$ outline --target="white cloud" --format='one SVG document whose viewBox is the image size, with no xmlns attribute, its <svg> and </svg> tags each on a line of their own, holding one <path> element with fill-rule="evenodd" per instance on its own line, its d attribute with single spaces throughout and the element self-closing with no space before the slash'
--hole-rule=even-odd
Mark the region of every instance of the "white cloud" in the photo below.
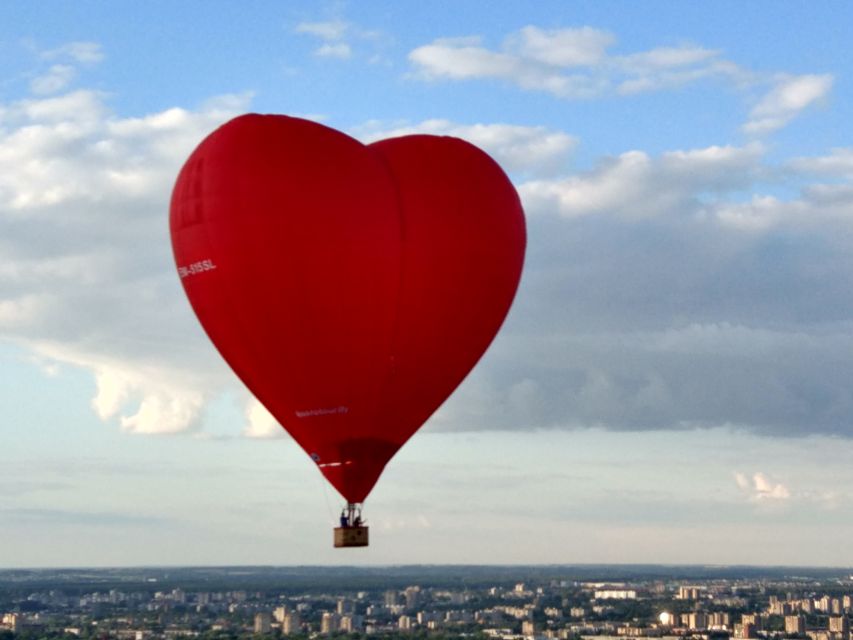
<svg viewBox="0 0 853 640">
<path fill-rule="evenodd" d="M 0 109 L 0 337 L 31 349 L 43 362 L 71 364 L 92 371 L 98 385 L 92 408 L 103 419 L 116 421 L 125 430 L 143 433 L 173 432 L 196 428 L 205 399 L 230 382 L 229 375 L 205 339 L 182 296 L 172 262 L 167 225 L 169 194 L 178 168 L 195 145 L 218 124 L 246 108 L 247 97 L 227 97 L 212 101 L 196 111 L 172 109 L 141 118 L 121 119 L 109 111 L 99 93 L 78 91 L 53 97 L 15 102 Z"/>
<path fill-rule="evenodd" d="M 178 395 L 171 390 L 157 394 L 147 393 L 140 402 L 136 413 L 128 416 L 122 416 L 120 421 L 122 429 L 135 433 L 150 434 L 173 433 L 185 431 L 195 425 L 203 403 L 203 397 L 201 393 Z"/>
<path fill-rule="evenodd" d="M 518 188 L 528 212 L 535 213 L 542 211 L 556 212 L 566 217 L 573 217 L 597 214 L 619 215 L 635 219 L 695 210 L 700 194 L 724 192 L 749 185 L 757 171 L 757 160 L 764 150 L 758 144 L 744 147 L 716 146 L 696 150 L 667 152 L 657 160 L 640 151 L 628 151 L 615 158 L 606 159 L 595 169 L 587 173 L 558 180 L 539 180 L 524 183 Z"/>
<path fill-rule="evenodd" d="M 603 160 L 591 171 L 563 178 L 530 180 L 519 187 L 528 217 L 528 254 L 522 286 L 506 327 L 485 359 L 490 367 L 477 370 L 434 419 L 433 428 L 493 429 L 602 427 L 612 429 L 687 429 L 723 425 L 775 435 L 817 433 L 853 436 L 853 393 L 848 382 L 853 374 L 853 302 L 848 291 L 853 262 L 853 185 L 845 181 L 844 153 L 775 166 L 768 164 L 761 144 L 669 151 L 655 156 L 636 150 Z M 801 192 L 782 197 L 775 184 L 799 185 Z M 809 181 L 832 178 L 832 185 Z"/>
<path fill-rule="evenodd" d="M 749 500 L 753 502 L 782 502 L 787 501 L 792 498 L 792 492 L 784 485 L 771 479 L 765 474 L 761 472 L 756 472 L 749 476 L 737 471 L 734 475 L 736 483 L 741 491 L 746 494 Z"/>
<path fill-rule="evenodd" d="M 116 415 L 127 400 L 132 386 L 131 382 L 105 367 L 96 372 L 96 385 L 97 391 L 95 396 L 92 400 L 92 406 L 98 416 L 103 420 L 108 420 Z"/>
<path fill-rule="evenodd" d="M 791 497 L 791 493 L 789 489 L 780 483 L 775 483 L 762 473 L 758 472 L 753 475 L 753 480 L 754 496 L 756 500 L 786 500 Z"/>
<path fill-rule="evenodd" d="M 311 35 L 329 41 L 334 41 L 343 39 L 350 27 L 349 23 L 342 20 L 329 20 L 331 21 L 303 22 L 296 26 L 296 32 Z"/>
<path fill-rule="evenodd" d="M 242 432 L 245 437 L 252 438 L 266 439 L 271 438 L 284 437 L 285 432 L 269 411 L 259 402 L 252 397 L 247 404 L 245 412 L 246 418 L 246 424 Z"/>
<path fill-rule="evenodd" d="M 46 131 L 43 127 L 61 122 L 69 126 L 54 129 L 60 141 L 66 140 L 77 132 L 76 128 L 88 123 L 93 123 L 101 120 L 106 112 L 101 93 L 89 90 L 77 90 L 60 96 L 23 100 L 7 106 L 0 113 L 0 122 L 21 127 L 13 134 L 20 138 L 27 137 L 40 138 L 43 143 L 48 144 L 52 137 L 42 135 Z M 5 150 L 6 155 L 14 150 Z M 73 123 L 75 130 L 69 128 Z"/>
<path fill-rule="evenodd" d="M 749 119 L 743 128 L 746 133 L 755 134 L 769 133 L 785 126 L 807 108 L 822 100 L 831 90 L 834 80 L 831 74 L 818 75 L 810 74 L 791 77 L 784 77 L 778 81 L 771 91 L 751 110 Z"/>
<path fill-rule="evenodd" d="M 95 64 L 101 62 L 104 58 L 104 54 L 101 45 L 94 42 L 79 41 L 69 43 L 57 48 L 43 52 L 41 56 L 47 60 L 60 59 L 64 59 L 82 64 Z"/>
<path fill-rule="evenodd" d="M 314 51 L 316 56 L 323 57 L 327 57 L 345 59 L 351 57 L 352 53 L 351 47 L 345 43 L 336 43 L 334 44 L 324 44 Z"/>
<path fill-rule="evenodd" d="M 706 62 L 721 55 L 720 51 L 707 49 L 693 45 L 685 45 L 678 47 L 659 47 L 648 51 L 631 54 L 620 59 L 621 64 L 633 70 L 645 72 L 649 70 L 690 66 Z"/>
<path fill-rule="evenodd" d="M 805 211 L 804 207 L 780 202 L 776 197 L 755 195 L 750 201 L 741 203 L 724 203 L 716 207 L 715 214 L 721 222 L 732 227 L 744 230 L 763 231 L 778 223 L 792 208 L 798 208 L 802 211 Z"/>
<path fill-rule="evenodd" d="M 205 403 L 217 388 L 222 388 L 221 368 L 202 373 L 198 369 L 198 364 L 187 357 L 193 355 L 188 351 L 170 361 L 167 357 L 160 357 L 156 343 L 150 354 L 130 354 L 126 345 L 123 354 L 117 355 L 102 352 L 88 344 L 78 345 L 72 339 L 61 342 L 38 341 L 26 343 L 41 358 L 48 362 L 66 363 L 92 371 L 95 377 L 96 391 L 91 403 L 96 415 L 105 422 L 115 421 L 127 432 L 146 434 L 176 433 L 199 428 L 201 413 Z M 103 332 L 110 331 L 106 325 L 98 329 Z"/>
<path fill-rule="evenodd" d="M 30 84 L 31 91 L 35 94 L 40 95 L 44 95 L 58 92 L 64 89 L 69 85 L 76 75 L 76 69 L 69 65 L 57 64 L 51 66 L 47 73 L 33 79 Z"/>
<path fill-rule="evenodd" d="M 434 428 L 503 429 L 602 427 L 612 429 L 686 429 L 722 425 L 775 434 L 823 433 L 853 436 L 853 336 L 849 275 L 853 270 L 853 189 L 846 168 L 848 151 L 768 167 L 762 145 L 716 146 L 651 154 L 636 150 L 603 160 L 590 171 L 566 177 L 564 170 L 576 142 L 571 136 L 542 127 L 429 120 L 414 125 L 388 126 L 372 122 L 359 129 L 364 138 L 422 132 L 463 137 L 482 146 L 513 172 L 538 176 L 520 186 L 528 212 L 529 252 L 522 287 L 509 321 L 483 362 L 433 421 Z M 97 92 L 78 92 L 2 105 L 0 144 L 0 338 L 28 347 L 45 363 L 65 363 L 91 371 L 98 384 L 92 407 L 99 416 L 137 433 L 198 429 L 205 402 L 236 383 L 193 319 L 174 273 L 166 226 L 169 192 L 180 163 L 205 134 L 247 105 L 247 97 L 228 97 L 193 110 L 174 108 L 136 118 L 122 118 L 111 112 Z M 244 434 L 253 438 L 281 432 L 258 407 L 249 407 Z M 795 177 L 802 190 L 793 196 L 763 194 L 761 187 Z"/>
<path fill-rule="evenodd" d="M 419 47 L 409 53 L 409 59 L 420 67 L 421 75 L 429 79 L 447 78 L 454 79 L 469 79 L 483 77 L 512 78 L 521 71 L 522 66 L 519 59 L 511 55 L 490 51 L 480 46 L 480 40 L 476 38 L 465 38 L 461 39 L 439 39 L 428 45 Z"/>
<path fill-rule="evenodd" d="M 576 138 L 565 133 L 548 129 L 540 126 L 536 127 L 504 124 L 483 124 L 465 125 L 440 119 L 434 119 L 415 124 L 388 128 L 376 121 L 355 131 L 358 137 L 367 142 L 388 138 L 420 133 L 458 137 L 478 146 L 494 157 L 505 170 L 512 173 L 552 176 L 564 171 L 568 165 L 569 159 L 578 142 Z"/>
<path fill-rule="evenodd" d="M 313 52 L 316 57 L 344 60 L 353 57 L 355 50 L 354 42 L 361 45 L 368 43 L 374 49 L 382 40 L 382 33 L 363 29 L 352 23 L 339 18 L 329 20 L 298 23 L 293 31 L 297 33 L 320 39 L 321 43 Z M 375 51 L 368 56 L 370 64 L 375 64 L 384 61 L 384 57 L 379 53 Z"/>
<path fill-rule="evenodd" d="M 55 97 L 21 101 L 10 106 L 1 120 L 8 128 L 2 135 L 0 150 L 0 205 L 7 215 L 16 211 L 23 215 L 53 215 L 55 205 L 77 203 L 64 217 L 81 210 L 85 201 L 97 201 L 102 207 L 94 211 L 100 211 L 119 202 L 146 203 L 150 207 L 153 195 L 168 194 L 180 154 L 189 151 L 207 127 L 235 112 L 243 98 L 209 103 L 200 115 L 180 109 L 172 109 L 140 119 L 115 119 L 107 111 L 99 94 L 82 90 Z"/>
<path fill-rule="evenodd" d="M 44 96 L 57 93 L 66 90 L 73 81 L 77 78 L 80 67 L 90 67 L 102 61 L 104 57 L 100 44 L 92 42 L 71 42 L 60 47 L 38 53 L 40 60 L 53 62 L 50 67 L 38 73 L 30 82 L 30 91 L 37 96 Z"/>
<path fill-rule="evenodd" d="M 789 165 L 795 172 L 810 173 L 826 176 L 838 176 L 853 179 L 853 148 L 833 148 L 829 155 L 819 157 L 805 158 L 797 158 L 791 161 Z"/>
<path fill-rule="evenodd" d="M 499 50 L 487 48 L 479 37 L 453 38 L 440 38 L 411 50 L 409 59 L 416 69 L 416 76 L 429 80 L 468 80 L 480 78 L 500 79 L 528 90 L 541 91 L 566 99 L 587 99 L 615 93 L 628 94 L 676 87 L 710 77 L 743 78 L 743 73 L 736 65 L 721 58 L 720 52 L 688 44 L 675 47 L 662 47 L 626 55 L 612 55 L 607 52 L 617 39 L 611 33 L 590 27 L 545 30 L 535 26 L 527 26 L 506 38 Z"/>
<path fill-rule="evenodd" d="M 751 135 L 767 134 L 787 125 L 807 108 L 823 99 L 832 88 L 833 78 L 830 74 L 819 75 L 781 76 L 753 72 L 723 57 L 723 52 L 688 43 L 617 55 L 610 52 L 617 39 L 612 33 L 590 27 L 554 29 L 527 26 L 505 38 L 498 48 L 489 48 L 478 35 L 459 38 L 438 38 L 409 52 L 408 58 L 414 69 L 414 76 L 428 81 L 494 79 L 527 90 L 544 92 L 563 99 L 590 99 L 613 95 L 629 95 L 674 89 L 702 81 L 719 80 L 740 91 L 772 82 L 774 86 L 752 109 L 742 130 Z"/>
<path fill-rule="evenodd" d="M 696 82 L 717 78 L 724 79 L 738 86 L 747 86 L 755 81 L 754 75 L 735 64 L 719 57 L 719 52 L 690 46 L 682 48 L 660 48 L 647 52 L 621 57 L 619 63 L 626 71 L 624 79 L 620 79 L 616 85 L 616 93 L 623 95 L 630 95 L 678 88 Z"/>
<path fill-rule="evenodd" d="M 707 213 L 713 216 L 723 224 L 744 231 L 767 231 L 776 228 L 820 233 L 821 228 L 832 228 L 846 236 L 853 225 L 853 184 L 812 184 L 803 188 L 799 198 L 786 200 L 770 195 L 753 195 L 750 200 L 743 202 L 719 202 L 708 208 Z"/>
<path fill-rule="evenodd" d="M 534 213 L 538 211 L 556 211 L 567 217 L 620 210 L 626 210 L 632 215 L 653 215 L 659 210 L 668 210 L 670 205 L 656 206 L 653 200 L 642 198 L 651 192 L 652 183 L 650 177 L 652 170 L 652 160 L 644 153 L 639 151 L 625 152 L 612 162 L 595 172 L 595 176 L 575 176 L 557 181 L 536 181 L 523 184 L 518 189 L 527 210 Z"/>
<path fill-rule="evenodd" d="M 611 33 L 589 27 L 544 30 L 534 26 L 526 26 L 516 35 L 511 37 L 512 48 L 518 51 L 519 55 L 534 60 L 559 67 L 595 66 L 604 59 L 606 49 L 614 43 L 616 39 Z"/>
</svg>

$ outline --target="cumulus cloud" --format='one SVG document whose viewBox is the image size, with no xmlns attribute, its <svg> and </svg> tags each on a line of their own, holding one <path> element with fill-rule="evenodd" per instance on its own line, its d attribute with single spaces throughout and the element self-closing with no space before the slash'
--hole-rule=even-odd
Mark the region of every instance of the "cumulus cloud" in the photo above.
<svg viewBox="0 0 853 640">
<path fill-rule="evenodd" d="M 541 211 L 556 212 L 565 217 L 573 217 L 600 214 L 625 216 L 631 218 L 653 217 L 679 210 L 683 211 L 694 210 L 702 195 L 727 192 L 750 185 L 761 168 L 756 163 L 763 150 L 758 144 L 744 147 L 716 146 L 696 150 L 667 152 L 655 160 L 642 151 L 628 151 L 617 157 L 602 160 L 598 167 L 586 173 L 558 180 L 529 181 L 520 186 L 520 192 L 528 209 L 533 212 Z"/>
<path fill-rule="evenodd" d="M 508 324 L 480 367 L 431 423 L 435 429 L 528 428 L 689 429 L 723 424 L 772 434 L 829 433 L 852 436 L 853 307 L 846 284 L 853 269 L 850 247 L 853 194 L 846 171 L 848 151 L 836 150 L 824 157 L 800 158 L 781 167 L 767 166 L 762 145 L 724 146 L 669 151 L 656 156 L 635 150 L 602 160 L 588 172 L 561 178 L 576 140 L 570 135 L 540 127 L 456 123 L 433 120 L 394 128 L 371 122 L 355 132 L 367 140 L 419 131 L 460 136 L 484 147 L 515 173 L 537 177 L 519 185 L 529 217 L 529 254 L 522 288 Z M 188 152 L 211 128 L 245 107 L 246 98 L 223 98 L 194 111 L 172 109 L 138 118 L 117 118 L 95 92 L 82 91 L 4 105 L 0 151 L 0 331 L 5 339 L 30 347 L 43 363 L 66 363 L 91 370 L 97 382 L 93 411 L 132 433 L 171 432 L 198 428 L 206 401 L 235 382 L 196 326 L 173 273 L 166 229 L 167 197 L 177 169 Z M 244 434 L 254 438 L 283 433 L 260 405 L 248 405 Z M 787 200 L 761 193 L 761 185 L 799 174 L 802 192 Z"/>
<path fill-rule="evenodd" d="M 794 159 L 789 164 L 790 168 L 796 172 L 815 174 L 821 176 L 835 176 L 849 179 L 853 179 L 853 148 L 835 148 L 827 156 Z"/>
<path fill-rule="evenodd" d="M 823 489 L 816 490 L 812 489 L 792 490 L 789 486 L 762 472 L 755 472 L 750 475 L 740 472 L 734 472 L 734 478 L 735 482 L 742 495 L 746 497 L 748 501 L 761 505 L 777 505 L 789 503 L 795 503 L 799 509 L 804 509 L 817 507 L 823 513 L 835 511 L 849 504 L 849 496 L 839 491 L 835 488 L 829 490 Z"/>
<path fill-rule="evenodd" d="M 489 51 L 481 46 L 481 38 L 447 38 L 439 39 L 430 44 L 415 49 L 409 55 L 409 59 L 420 67 L 421 74 L 428 79 L 446 78 L 455 79 L 466 79 L 482 77 L 511 77 L 521 69 L 522 63 L 519 59 L 511 55 Z"/>
<path fill-rule="evenodd" d="M 588 27 L 545 30 L 532 26 L 525 26 L 518 34 L 511 36 L 508 45 L 524 57 L 558 67 L 579 67 L 596 65 L 603 60 L 607 50 L 616 40 L 614 35 L 605 31 Z"/>
<path fill-rule="evenodd" d="M 412 50 L 408 58 L 415 68 L 415 75 L 428 80 L 466 80 L 480 78 L 499 79 L 527 90 L 542 91 L 565 99 L 582 99 L 617 93 L 636 93 L 675 87 L 707 77 L 738 78 L 744 74 L 736 65 L 723 59 L 719 52 L 688 44 L 672 47 L 662 47 L 626 55 L 613 55 L 608 52 L 617 39 L 612 33 L 589 26 L 548 30 L 533 26 L 527 26 L 506 38 L 498 50 L 487 48 L 480 37 L 454 38 L 440 38 Z"/>
<path fill-rule="evenodd" d="M 810 74 L 782 78 L 775 85 L 755 106 L 751 111 L 749 117 L 743 128 L 746 133 L 755 134 L 765 134 L 781 128 L 786 125 L 803 111 L 826 97 L 833 85 L 833 76 L 828 74 L 818 75 Z"/>
<path fill-rule="evenodd" d="M 735 475 L 735 480 L 740 490 L 748 494 L 750 500 L 758 502 L 763 501 L 784 501 L 791 498 L 791 491 L 783 484 L 774 482 L 763 473 L 759 472 L 754 473 L 751 477 L 747 477 L 744 473 L 737 472 Z"/>
<path fill-rule="evenodd" d="M 577 138 L 563 132 L 551 130 L 545 127 L 502 124 L 483 124 L 465 125 L 441 119 L 431 119 L 412 125 L 389 127 L 380 122 L 372 122 L 357 129 L 354 133 L 365 142 L 420 133 L 458 137 L 479 146 L 495 158 L 504 169 L 513 174 L 554 176 L 566 170 L 570 158 L 578 143 Z"/>
<path fill-rule="evenodd" d="M 528 216 L 528 259 L 520 293 L 505 329 L 474 374 L 431 422 L 434 429 L 518 429 L 600 427 L 610 429 L 690 429 L 723 425 L 775 435 L 818 433 L 853 436 L 853 301 L 848 292 L 853 265 L 853 187 L 849 148 L 772 165 L 760 143 L 671 150 L 654 155 L 636 149 L 602 159 L 587 171 L 567 176 L 567 166 L 577 141 L 572 135 L 545 127 L 429 120 L 414 124 L 367 123 L 354 132 L 365 140 L 417 132 L 459 136 L 485 148 L 516 176 Z M 79 90 L 0 104 L 0 337 L 29 348 L 45 367 L 65 363 L 90 370 L 96 382 L 92 411 L 128 431 L 145 434 L 200 429 L 204 407 L 211 398 L 237 384 L 203 336 L 185 301 L 172 266 L 166 221 L 169 191 L 181 161 L 209 130 L 247 107 L 248 97 L 225 97 L 192 110 L 174 108 L 130 119 L 113 114 L 99 92 Z M 263 409 L 252 403 L 247 406 L 244 436 L 267 437 L 283 433 Z M 636 65 L 675 65 L 680 54 L 660 52 Z M 685 63 L 714 56 L 684 52 Z"/>
<path fill-rule="evenodd" d="M 247 404 L 245 410 L 246 420 L 246 424 L 243 430 L 243 435 L 250 438 L 267 439 L 271 438 L 284 437 L 285 432 L 269 411 L 259 402 L 252 397 Z"/>
<path fill-rule="evenodd" d="M 226 97 L 209 102 L 196 111 L 175 108 L 139 118 L 121 118 L 110 112 L 99 93 L 82 90 L 50 97 L 28 99 L 0 106 L 0 335 L 4 339 L 27 347 L 45 364 L 66 363 L 92 371 L 98 388 L 91 404 L 96 414 L 128 431 L 143 433 L 177 432 L 197 427 L 205 399 L 229 383 L 228 373 L 211 351 L 182 297 L 170 256 L 167 223 L 168 199 L 176 171 L 192 149 L 211 129 L 247 107 L 247 97 Z M 79 56 L 94 55 L 86 48 L 76 51 Z"/>
<path fill-rule="evenodd" d="M 761 473 L 757 473 L 753 475 L 753 486 L 756 499 L 767 499 L 784 500 L 790 498 L 791 494 L 790 490 L 780 483 L 774 483 L 768 477 Z"/>
<path fill-rule="evenodd" d="M 433 429 L 570 428 L 595 426 L 610 429 L 691 429 L 721 425 L 778 435 L 820 433 L 853 436 L 853 303 L 847 291 L 853 267 L 853 185 L 843 181 L 844 152 L 836 151 L 822 158 L 799 159 L 796 164 L 809 172 L 794 174 L 791 163 L 768 164 L 762 145 L 673 150 L 654 156 L 637 150 L 602 160 L 593 170 L 565 178 L 537 179 L 518 185 L 528 214 L 528 257 L 522 286 L 507 325 L 484 363 L 432 421 Z M 767 193 L 783 182 L 801 189 L 787 198 Z M 832 177 L 832 185 L 813 181 Z"/>
</svg>

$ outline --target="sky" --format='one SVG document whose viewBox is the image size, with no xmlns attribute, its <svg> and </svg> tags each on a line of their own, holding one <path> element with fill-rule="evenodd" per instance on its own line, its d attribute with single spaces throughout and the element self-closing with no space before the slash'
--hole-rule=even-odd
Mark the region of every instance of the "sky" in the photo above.
<svg viewBox="0 0 853 640">
<path fill-rule="evenodd" d="M 0 2 L 0 567 L 228 564 L 661 563 L 853 566 L 853 54 L 849 36 L 853 5 L 843 2 L 535 2 L 129 2 Z M 488 353 L 454 394 L 392 460 L 366 504 L 372 544 L 368 549 L 333 550 L 331 528 L 342 502 L 305 454 L 255 402 L 207 341 L 181 290 L 168 241 L 168 202 L 177 171 L 195 146 L 217 126 L 244 112 L 280 113 L 313 119 L 365 142 L 415 132 L 460 136 L 492 154 L 514 182 L 526 211 L 528 242 L 525 270 L 514 307 Z"/>
</svg>

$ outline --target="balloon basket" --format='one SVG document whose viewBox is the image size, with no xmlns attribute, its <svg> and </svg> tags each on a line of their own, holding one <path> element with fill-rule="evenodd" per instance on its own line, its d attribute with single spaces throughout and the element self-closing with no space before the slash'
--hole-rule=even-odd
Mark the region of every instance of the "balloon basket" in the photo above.
<svg viewBox="0 0 853 640">
<path fill-rule="evenodd" d="M 369 527 L 365 526 L 350 526 L 346 527 L 336 527 L 334 530 L 334 548 L 353 547 L 364 547 L 368 546 L 369 538 Z"/>
</svg>

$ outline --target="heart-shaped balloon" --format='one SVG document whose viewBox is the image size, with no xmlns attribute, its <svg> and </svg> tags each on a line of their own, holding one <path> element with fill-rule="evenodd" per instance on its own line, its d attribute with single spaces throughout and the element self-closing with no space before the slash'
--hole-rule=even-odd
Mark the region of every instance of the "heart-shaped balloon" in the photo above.
<svg viewBox="0 0 853 640">
<path fill-rule="evenodd" d="M 306 120 L 284 116 L 249 114 L 233 119 L 209 135 L 190 156 L 179 175 L 172 195 L 170 225 L 177 270 L 195 313 L 218 350 L 248 388 L 316 462 L 324 475 L 350 503 L 362 502 L 393 455 L 457 387 L 492 341 L 509 309 L 520 279 L 526 242 L 523 213 L 517 193 L 499 166 L 481 150 L 457 138 L 417 135 L 394 138 L 366 145 L 336 130 Z"/>
</svg>

